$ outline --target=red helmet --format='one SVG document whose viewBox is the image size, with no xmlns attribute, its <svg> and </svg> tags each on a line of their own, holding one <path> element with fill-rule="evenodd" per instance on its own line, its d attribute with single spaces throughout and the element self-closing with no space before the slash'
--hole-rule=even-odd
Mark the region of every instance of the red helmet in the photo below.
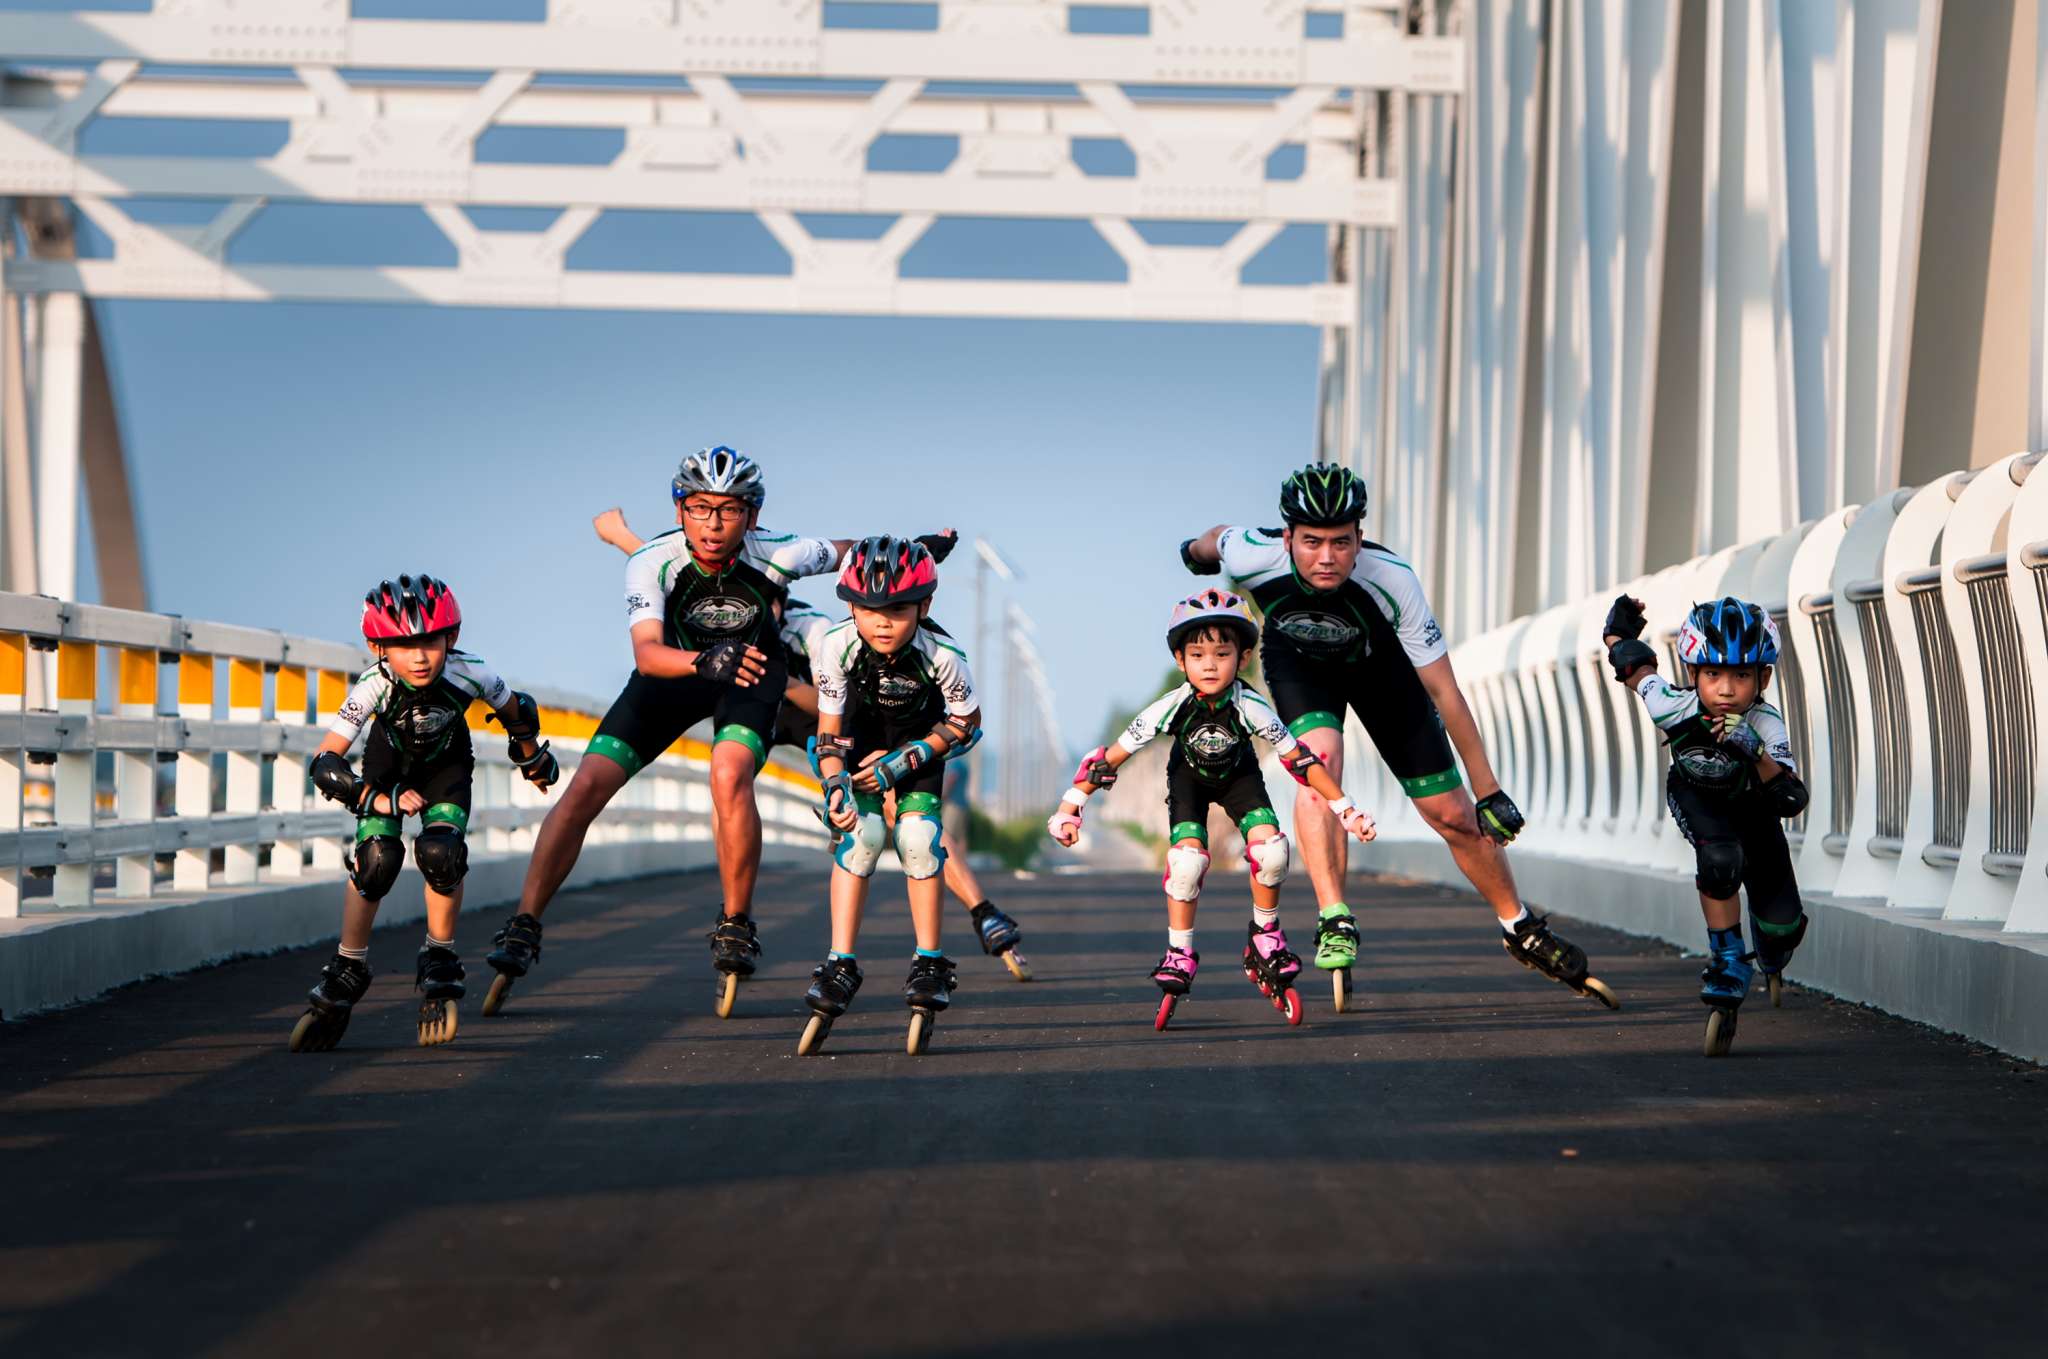
<svg viewBox="0 0 2048 1359">
<path fill-rule="evenodd" d="M 402 574 L 394 581 L 386 580 L 366 594 L 362 625 L 365 638 L 374 643 L 393 643 L 414 640 L 445 632 L 452 635 L 458 631 L 463 617 L 455 597 L 447 584 L 424 574 L 415 576 Z"/>
<path fill-rule="evenodd" d="M 836 587 L 837 597 L 849 603 L 878 608 L 930 599 L 937 587 L 936 563 L 928 549 L 917 541 L 881 535 L 865 538 L 852 548 L 846 559 Z"/>
</svg>

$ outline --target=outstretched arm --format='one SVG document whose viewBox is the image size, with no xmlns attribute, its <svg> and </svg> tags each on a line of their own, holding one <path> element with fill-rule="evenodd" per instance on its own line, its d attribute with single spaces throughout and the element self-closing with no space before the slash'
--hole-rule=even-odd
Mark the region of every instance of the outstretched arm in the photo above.
<svg viewBox="0 0 2048 1359">
<path fill-rule="evenodd" d="M 1450 658 L 1445 656 L 1416 669 L 1417 673 L 1442 718 L 1447 733 L 1466 771 L 1474 797 L 1483 799 L 1501 791 L 1501 785 L 1490 763 L 1479 728 L 1455 675 Z"/>
<path fill-rule="evenodd" d="M 1069 848 L 1078 842 L 1086 800 L 1098 789 L 1114 784 L 1119 766 L 1135 753 L 1118 744 L 1095 749 L 1084 756 L 1070 786 L 1064 791 L 1061 801 L 1047 822 L 1048 833 L 1060 844 Z"/>
<path fill-rule="evenodd" d="M 602 512 L 593 518 L 593 527 L 600 540 L 617 548 L 629 556 L 641 549 L 645 542 L 629 528 L 620 507 L 613 507 Z"/>
<path fill-rule="evenodd" d="M 1184 565 L 1194 574 L 1215 574 L 1221 566 L 1220 538 L 1228 526 L 1216 525 L 1197 537 L 1182 543 L 1181 553 Z"/>
</svg>

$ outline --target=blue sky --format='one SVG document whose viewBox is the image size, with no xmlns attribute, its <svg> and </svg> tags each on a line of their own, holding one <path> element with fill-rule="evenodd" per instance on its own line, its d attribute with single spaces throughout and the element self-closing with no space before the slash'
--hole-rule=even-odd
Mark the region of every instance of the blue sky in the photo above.
<svg viewBox="0 0 2048 1359">
<path fill-rule="evenodd" d="M 1177 565 L 1177 542 L 1215 522 L 1272 522 L 1279 478 L 1311 454 L 1318 340 L 1310 328 L 432 309 L 428 307 L 114 302 L 99 304 L 129 448 L 155 608 L 336 638 L 354 631 L 363 590 L 400 570 L 428 570 L 453 582 L 466 608 L 465 642 L 519 680 L 612 696 L 628 671 L 619 557 L 590 534 L 589 516 L 616 503 L 645 534 L 672 522 L 667 483 L 681 455 L 716 441 L 756 455 L 770 480 L 767 526 L 835 537 L 951 526 L 993 539 L 1024 574 L 1011 593 L 1033 617 L 1070 743 L 1092 743 L 1111 705 L 1145 700 L 1166 663 L 1162 635 L 1169 606 L 1194 583 Z M 233 241 L 230 262 L 454 265 L 455 250 L 417 208 L 276 203 Z M 940 220 L 904 258 L 906 276 L 1121 279 L 1123 262 L 1086 223 Z M 572 268 L 787 272 L 784 250 L 749 214 L 605 213 L 569 254 Z M 269 154 L 284 142 L 284 124 L 150 124 L 108 119 L 85 127 L 86 154 Z M 480 160 L 602 163 L 618 153 L 618 133 L 494 128 L 479 141 Z M 1321 228 L 1292 227 L 1246 267 L 1247 282 L 1300 283 L 1324 277 Z M 357 15 L 536 19 L 540 0 L 354 0 Z M 875 168 L 938 171 L 957 149 L 942 138 L 882 138 L 870 152 Z M 935 615 L 965 637 L 973 631 L 969 556 L 945 572 Z M 826 22 L 925 26 L 930 6 L 827 4 Z M 146 222 L 204 222 L 219 202 L 126 200 L 122 207 Z M 1221 243 L 1236 223 L 1136 223 L 1154 243 Z M 1076 151 L 1086 174 L 1130 175 L 1130 149 L 1107 139 Z M 1073 23 L 1100 31 L 1143 31 L 1143 9 L 1076 7 Z M 889 218 L 804 216 L 817 236 L 876 237 Z M 484 229 L 543 230 L 554 209 L 475 211 Z M 0 8 L 140 8 L 120 0 L 0 0 Z M 1271 177 L 1301 174 L 1299 146 L 1274 153 Z M 1341 33 L 1334 15 L 1309 16 L 1311 37 Z M 829 582 L 799 592 L 825 604 Z M 88 227 L 85 253 L 106 250 Z"/>
</svg>

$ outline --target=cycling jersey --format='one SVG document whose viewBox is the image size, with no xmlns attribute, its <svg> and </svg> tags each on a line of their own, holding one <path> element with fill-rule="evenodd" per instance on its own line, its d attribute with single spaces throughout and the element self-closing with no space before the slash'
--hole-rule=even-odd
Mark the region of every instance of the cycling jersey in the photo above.
<svg viewBox="0 0 2048 1359">
<path fill-rule="evenodd" d="M 444 669 L 432 684 L 416 689 L 397 679 L 382 661 L 363 671 L 331 723 L 329 731 L 352 742 L 369 725 L 371 745 L 388 744 L 402 771 L 450 753 L 459 745 L 464 755 L 470 750 L 466 714 L 471 703 L 479 700 L 495 710 L 510 702 L 511 687 L 477 656 L 451 648 Z"/>
<path fill-rule="evenodd" d="M 1269 743 L 1281 757 L 1292 754 L 1299 743 L 1264 697 L 1239 680 L 1228 690 L 1211 698 L 1199 694 L 1192 683 L 1185 683 L 1167 693 L 1136 715 L 1116 743 L 1128 754 L 1135 754 L 1160 736 L 1169 736 L 1194 775 L 1213 781 L 1225 779 L 1247 762 L 1258 764 L 1253 737 Z"/>
<path fill-rule="evenodd" d="M 921 624 L 907 645 L 885 657 L 862 641 L 854 621 L 848 618 L 817 635 L 817 646 L 811 656 L 820 714 L 872 716 L 898 727 L 924 720 L 928 731 L 944 716 L 971 717 L 979 707 L 967 658 L 947 633 L 928 620 Z"/>
<path fill-rule="evenodd" d="M 792 678 L 810 685 L 814 680 L 811 656 L 822 637 L 833 626 L 833 620 L 825 613 L 811 606 L 792 600 L 786 605 L 779 629 L 779 638 Z"/>
<path fill-rule="evenodd" d="M 721 641 L 739 640 L 769 651 L 777 642 L 776 603 L 785 597 L 790 581 L 831 571 L 839 558 L 833 542 L 756 529 L 744 534 L 740 550 L 714 571 L 694 556 L 681 527 L 649 540 L 627 560 L 625 589 L 629 628 L 645 620 L 662 621 L 665 645 L 698 652 Z"/>
<path fill-rule="evenodd" d="M 1633 687 L 1666 740 L 1671 755 L 1673 771 L 1700 789 L 1726 794 L 1742 792 L 1756 785 L 1754 762 L 1724 745 L 1709 727 L 1697 690 L 1670 685 L 1652 669 L 1638 677 Z M 1772 705 L 1760 700 L 1744 714 L 1745 723 L 1761 738 L 1763 751 L 1777 764 L 1797 772 L 1783 715 Z"/>
<path fill-rule="evenodd" d="M 1287 648 L 1312 661 L 1351 662 L 1398 647 L 1416 669 L 1447 655 L 1445 640 L 1411 565 L 1379 544 L 1364 543 L 1349 577 L 1334 590 L 1314 590 L 1295 571 L 1288 546 L 1278 530 L 1233 527 L 1224 529 L 1218 544 L 1223 572 L 1257 605 L 1264 619 L 1263 636 L 1265 649 Z"/>
</svg>

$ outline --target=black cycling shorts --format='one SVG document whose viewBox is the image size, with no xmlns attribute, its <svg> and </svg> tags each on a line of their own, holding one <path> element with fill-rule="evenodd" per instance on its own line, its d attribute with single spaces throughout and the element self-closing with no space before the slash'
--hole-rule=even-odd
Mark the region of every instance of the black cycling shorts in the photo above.
<svg viewBox="0 0 2048 1359">
<path fill-rule="evenodd" d="M 928 736 L 938 724 L 921 712 L 896 721 L 856 714 L 845 732 L 854 745 L 848 760 L 849 769 L 858 769 L 871 753 L 887 753 Z M 909 811 L 924 813 L 935 812 L 942 801 L 945 763 L 942 759 L 928 763 L 891 789 L 899 814 Z M 863 809 L 879 813 L 882 803 L 878 794 L 860 793 L 857 799 Z M 924 796 L 906 806 L 906 800 L 921 793 L 931 799 L 927 805 Z"/>
<path fill-rule="evenodd" d="M 1667 802 L 1675 827 L 1696 850 L 1707 844 L 1737 845 L 1742 855 L 1741 883 L 1754 917 L 1777 924 L 1790 924 L 1799 918 L 1802 908 L 1783 822 L 1769 802 L 1752 788 L 1729 795 L 1704 789 L 1673 769 L 1667 774 Z"/>
<path fill-rule="evenodd" d="M 802 751 L 818 731 L 817 714 L 808 712 L 785 699 L 781 706 L 772 735 L 771 746 L 787 746 Z"/>
<path fill-rule="evenodd" d="M 1412 800 L 1460 788 L 1462 781 L 1441 717 L 1404 651 L 1375 651 L 1349 663 L 1306 659 L 1289 646 L 1268 640 L 1260 649 L 1263 674 L 1276 711 L 1297 737 L 1318 727 L 1342 731 L 1346 707 L 1356 713 L 1379 754 Z"/>
<path fill-rule="evenodd" d="M 1169 844 L 1194 837 L 1206 846 L 1209 812 L 1212 805 L 1221 805 L 1243 834 L 1260 825 L 1278 825 L 1257 759 L 1244 758 L 1221 780 L 1199 776 L 1176 746 L 1169 753 L 1167 767 L 1167 803 L 1170 825 Z"/>
<path fill-rule="evenodd" d="M 466 728 L 438 757 L 408 770 L 390 741 L 373 725 L 363 751 L 361 777 L 384 792 L 395 786 L 419 792 L 426 804 L 421 814 L 422 825 L 439 821 L 466 828 L 472 804 L 474 756 Z M 403 818 L 374 815 L 359 818 L 358 840 L 374 834 L 398 835 Z"/>
<path fill-rule="evenodd" d="M 687 730 L 708 718 L 715 722 L 713 742 L 737 741 L 753 750 L 757 764 L 765 761 L 786 685 L 787 667 L 780 655 L 770 655 L 765 676 L 751 686 L 715 682 L 700 677 L 658 678 L 635 672 L 605 715 L 590 742 L 587 753 L 605 756 L 625 769 L 629 777 L 669 749 Z"/>
</svg>

